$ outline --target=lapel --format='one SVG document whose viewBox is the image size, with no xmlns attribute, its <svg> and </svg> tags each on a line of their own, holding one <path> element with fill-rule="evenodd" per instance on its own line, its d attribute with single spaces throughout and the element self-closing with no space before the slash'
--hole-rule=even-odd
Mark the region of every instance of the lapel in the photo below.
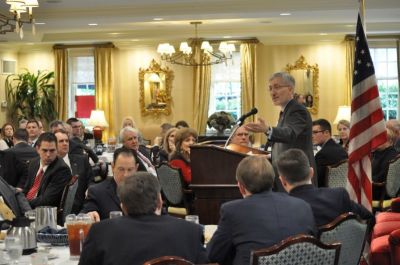
<svg viewBox="0 0 400 265">
<path fill-rule="evenodd" d="M 278 124 L 278 126 L 282 126 L 285 122 L 285 118 L 290 109 L 291 105 L 295 102 L 294 101 L 293 99 L 289 101 L 285 107 L 283 112 L 282 117 L 279 121 Z"/>
<path fill-rule="evenodd" d="M 68 154 L 70 162 L 71 167 L 71 171 L 72 175 L 76 175 L 75 176 L 77 175 L 79 171 L 78 168 L 78 164 L 74 156 L 72 156 Z"/>
<path fill-rule="evenodd" d="M 28 190 L 29 191 L 33 184 L 37 173 L 39 169 L 40 163 L 40 158 L 37 158 L 31 161 L 31 167 L 30 165 L 31 170 L 28 172 L 29 176 L 28 181 L 29 181 Z"/>
<path fill-rule="evenodd" d="M 114 180 L 115 179 L 110 179 L 108 184 L 106 188 L 106 190 L 109 195 L 116 204 L 120 207 L 120 201 L 116 193 L 117 186 Z"/>
</svg>

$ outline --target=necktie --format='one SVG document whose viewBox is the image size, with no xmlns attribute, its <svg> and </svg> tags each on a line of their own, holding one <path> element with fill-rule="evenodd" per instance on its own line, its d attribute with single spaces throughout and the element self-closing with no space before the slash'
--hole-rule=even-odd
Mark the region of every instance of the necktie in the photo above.
<svg viewBox="0 0 400 265">
<path fill-rule="evenodd" d="M 280 111 L 279 116 L 278 124 L 282 121 L 283 117 L 283 111 Z"/>
<path fill-rule="evenodd" d="M 43 168 L 41 168 L 36 176 L 33 184 L 31 188 L 28 192 L 26 196 L 26 198 L 30 201 L 36 197 L 42 179 L 44 174 Z"/>
<path fill-rule="evenodd" d="M 148 158 L 143 155 L 143 154 L 138 151 L 137 152 L 138 156 L 140 160 L 144 163 L 147 170 L 147 171 L 155 176 L 157 176 L 157 175 L 156 171 L 154 167 Z"/>
</svg>

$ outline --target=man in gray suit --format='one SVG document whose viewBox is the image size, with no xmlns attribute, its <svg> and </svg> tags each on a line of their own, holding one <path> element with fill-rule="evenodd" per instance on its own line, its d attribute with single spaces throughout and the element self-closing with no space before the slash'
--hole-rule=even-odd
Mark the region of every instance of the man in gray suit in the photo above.
<svg viewBox="0 0 400 265">
<path fill-rule="evenodd" d="M 254 123 L 249 123 L 245 125 L 246 129 L 253 132 L 261 132 L 266 134 L 268 138 L 272 143 L 272 152 L 271 156 L 273 165 L 276 173 L 276 165 L 279 154 L 291 148 L 297 148 L 303 150 L 309 159 L 311 165 L 315 170 L 315 163 L 313 151 L 312 134 L 312 120 L 310 114 L 305 107 L 294 100 L 295 84 L 294 78 L 289 74 L 285 72 L 278 72 L 273 74 L 269 80 L 269 92 L 274 105 L 280 106 L 281 110 L 277 126 L 273 127 L 266 123 L 264 119 L 258 117 L 258 122 Z M 275 180 L 275 189 L 279 191 L 284 191 L 284 190 L 279 180 Z M 313 184 L 317 185 L 317 176 L 315 174 L 312 180 Z"/>
</svg>

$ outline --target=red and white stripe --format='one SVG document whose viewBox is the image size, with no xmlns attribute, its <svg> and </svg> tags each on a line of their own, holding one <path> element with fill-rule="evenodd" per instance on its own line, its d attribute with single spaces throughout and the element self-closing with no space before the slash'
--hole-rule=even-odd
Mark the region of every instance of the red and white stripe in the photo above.
<svg viewBox="0 0 400 265">
<path fill-rule="evenodd" d="M 364 206 L 368 209 L 372 210 L 372 197 L 371 156 L 371 152 L 379 146 L 387 141 L 386 130 L 383 112 L 381 108 L 378 89 L 376 81 L 375 75 L 372 75 L 352 87 L 352 93 L 351 118 L 351 124 L 349 140 L 349 166 L 347 188 L 351 198 Z"/>
</svg>

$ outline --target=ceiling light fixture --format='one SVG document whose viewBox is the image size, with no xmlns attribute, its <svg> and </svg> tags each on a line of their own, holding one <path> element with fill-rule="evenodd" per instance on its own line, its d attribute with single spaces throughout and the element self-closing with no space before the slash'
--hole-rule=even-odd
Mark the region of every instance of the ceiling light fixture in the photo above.
<svg viewBox="0 0 400 265">
<path fill-rule="evenodd" d="M 32 32 L 35 36 L 35 19 L 33 18 L 33 14 L 32 9 L 39 6 L 38 1 L 36 0 L 3 0 L 11 6 L 9 11 L 13 14 L 11 17 L 0 13 L 0 34 L 5 34 L 8 32 L 14 32 L 19 33 L 20 38 L 23 39 L 23 32 L 22 28 L 24 24 L 32 24 Z M 27 18 L 23 19 L 22 13 L 28 13 Z"/>
<path fill-rule="evenodd" d="M 157 52 L 161 54 L 161 59 L 170 63 L 188 66 L 200 66 L 216 64 L 222 63 L 232 58 L 232 54 L 236 49 L 234 44 L 224 41 L 219 43 L 219 51 L 215 51 L 209 42 L 201 38 L 198 38 L 198 32 L 197 27 L 203 22 L 190 22 L 190 24 L 195 26 L 195 37 L 181 43 L 180 47 L 178 52 L 175 52 L 175 47 L 167 43 L 162 43 L 158 45 Z M 201 48 L 201 57 L 195 55 L 196 47 L 199 52 Z"/>
</svg>

